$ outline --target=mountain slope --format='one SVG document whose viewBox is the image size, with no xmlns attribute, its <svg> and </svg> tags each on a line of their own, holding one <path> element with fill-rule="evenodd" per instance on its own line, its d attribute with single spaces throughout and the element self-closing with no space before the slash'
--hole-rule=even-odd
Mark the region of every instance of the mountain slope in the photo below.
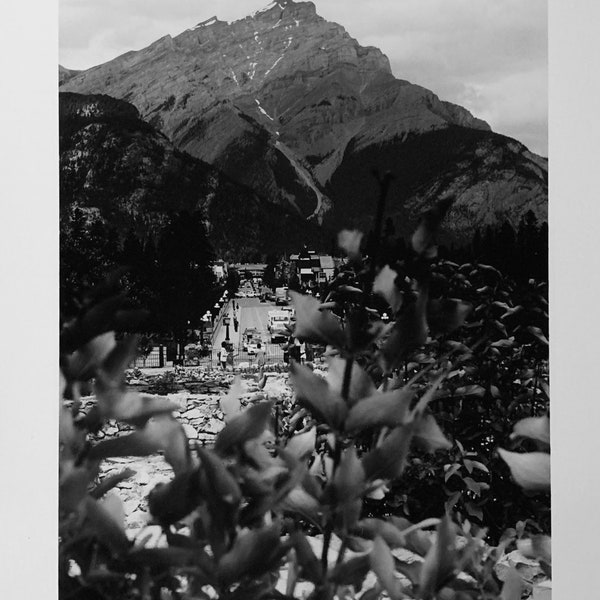
<svg viewBox="0 0 600 600">
<path fill-rule="evenodd" d="M 540 169 L 547 174 L 547 164 L 513 140 L 494 134 L 486 123 L 472 116 L 466 109 L 441 100 L 431 91 L 393 76 L 386 56 L 377 48 L 360 46 L 341 26 L 319 17 L 313 3 L 281 0 L 244 19 L 229 24 L 214 17 L 174 37 L 166 36 L 138 52 L 129 52 L 106 63 L 74 75 L 60 89 L 88 93 L 103 93 L 132 102 L 147 121 L 161 130 L 179 148 L 214 165 L 269 200 L 292 208 L 306 219 L 329 223 L 348 204 L 358 208 L 356 222 L 367 227 L 369 211 L 360 211 L 367 189 L 342 184 L 343 173 L 360 180 L 367 180 L 373 163 L 383 163 L 402 179 L 402 171 L 415 173 L 401 200 L 404 205 L 426 205 L 443 191 L 460 193 L 477 223 L 522 214 L 532 205 L 540 221 L 546 219 L 547 189 L 544 175 L 537 177 Z M 422 168 L 421 163 L 431 160 L 418 149 L 429 147 L 428 139 L 438 139 L 456 165 L 441 174 L 434 168 Z M 474 172 L 467 158 L 488 153 L 501 152 L 505 157 L 501 162 L 524 166 L 494 171 L 495 158 L 487 160 L 488 168 Z M 470 228 L 460 225 L 456 223 L 455 231 L 460 237 Z M 482 189 L 487 190 L 487 201 L 477 205 L 476 198 L 482 198 Z M 492 178 L 494 186 L 479 177 Z M 531 195 L 520 193 L 531 186 Z M 433 158 L 432 167 L 442 159 Z"/>
<path fill-rule="evenodd" d="M 88 96 L 70 93 L 60 93 L 60 203 L 63 210 L 74 204 L 99 215 L 122 235 L 133 229 L 141 239 L 155 238 L 174 213 L 181 211 L 200 211 L 204 214 L 211 242 L 222 256 L 237 258 L 270 251 L 273 246 L 279 250 L 293 250 L 301 241 L 298 225 L 301 218 L 280 206 L 260 198 L 251 190 L 231 180 L 215 168 L 178 150 L 163 134 L 141 119 L 136 108 L 129 103 L 102 95 Z"/>
</svg>

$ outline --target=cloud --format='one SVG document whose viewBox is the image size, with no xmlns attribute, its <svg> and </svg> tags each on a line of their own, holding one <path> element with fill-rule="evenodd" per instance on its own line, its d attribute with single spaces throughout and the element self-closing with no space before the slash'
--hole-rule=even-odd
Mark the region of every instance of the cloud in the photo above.
<svg viewBox="0 0 600 600">
<path fill-rule="evenodd" d="M 368 2 L 356 0 L 316 0 L 317 12 L 325 19 L 339 23 L 363 45 L 374 45 L 388 55 L 394 75 L 430 89 L 443 99 L 461 104 L 491 124 L 494 130 L 518 139 L 536 152 L 547 155 L 547 0 L 372 0 Z M 129 50 L 142 48 L 166 34 L 174 35 L 214 15 L 229 21 L 239 19 L 267 5 L 269 0 L 219 0 L 211 2 L 198 0 L 60 0 L 60 63 L 69 68 L 86 68 L 106 61 Z"/>
</svg>

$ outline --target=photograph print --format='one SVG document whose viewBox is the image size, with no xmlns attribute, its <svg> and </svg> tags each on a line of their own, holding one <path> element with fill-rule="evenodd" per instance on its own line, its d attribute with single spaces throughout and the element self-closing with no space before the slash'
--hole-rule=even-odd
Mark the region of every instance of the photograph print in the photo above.
<svg viewBox="0 0 600 600">
<path fill-rule="evenodd" d="M 278 599 L 551 600 L 551 550 L 548 256 L 547 7 L 545 0 L 308 1 L 200 0 L 59 0 L 60 363 L 58 587 L 60 600 L 257 600 Z"/>
</svg>

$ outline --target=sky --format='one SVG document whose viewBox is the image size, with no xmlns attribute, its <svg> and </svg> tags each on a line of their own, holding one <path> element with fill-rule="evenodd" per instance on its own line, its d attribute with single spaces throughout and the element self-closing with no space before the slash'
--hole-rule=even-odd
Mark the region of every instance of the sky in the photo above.
<svg viewBox="0 0 600 600">
<path fill-rule="evenodd" d="M 494 131 L 518 139 L 534 152 L 548 156 L 548 87 L 547 0 L 316 0 L 317 13 L 328 20 L 339 23 L 362 45 L 376 46 L 387 55 L 395 76 L 430 89 L 442 99 L 459 104 L 489 123 Z M 269 0 L 59 0 L 59 63 L 68 68 L 84 69 L 107 61 L 127 51 L 141 49 L 166 34 L 176 35 L 199 22 L 214 16 L 227 21 L 237 20 L 267 5 Z"/>
</svg>

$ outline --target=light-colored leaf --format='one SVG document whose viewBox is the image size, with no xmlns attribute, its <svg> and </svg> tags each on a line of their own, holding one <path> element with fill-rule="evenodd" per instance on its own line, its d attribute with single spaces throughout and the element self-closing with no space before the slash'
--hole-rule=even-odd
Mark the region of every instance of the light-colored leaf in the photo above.
<svg viewBox="0 0 600 600">
<path fill-rule="evenodd" d="M 375 278 L 373 284 L 373 293 L 378 294 L 386 300 L 394 313 L 398 312 L 403 302 L 403 296 L 400 290 L 396 287 L 395 283 L 398 273 L 387 265 L 385 265 L 379 272 Z"/>
<path fill-rule="evenodd" d="M 220 398 L 219 402 L 221 411 L 223 412 L 225 422 L 227 422 L 236 415 L 241 412 L 242 408 L 240 398 L 242 390 L 241 375 L 236 375 L 230 388 L 226 395 Z"/>
<path fill-rule="evenodd" d="M 125 510 L 123 502 L 118 494 L 116 494 L 113 490 L 102 497 L 98 502 L 99 504 L 113 520 L 120 529 L 124 531 L 125 527 Z"/>
<path fill-rule="evenodd" d="M 360 260 L 361 256 L 360 249 L 363 233 L 358 230 L 349 230 L 345 229 L 338 233 L 338 246 L 345 251 L 351 261 Z"/>
<path fill-rule="evenodd" d="M 114 331 L 110 331 L 98 335 L 88 342 L 81 348 L 75 351 L 68 359 L 68 368 L 71 376 L 84 380 L 88 379 L 94 375 L 95 371 L 103 362 L 110 353 L 116 347 L 115 335 Z"/>
<path fill-rule="evenodd" d="M 188 442 L 182 427 L 173 417 L 165 415 L 159 415 L 149 419 L 145 426 L 131 434 L 102 441 L 91 448 L 89 455 L 91 459 L 99 460 L 105 458 L 115 456 L 146 456 L 162 450 L 165 454 L 165 458 L 171 465 L 176 473 L 185 471 L 189 466 L 190 462 Z"/>
<path fill-rule="evenodd" d="M 292 361 L 290 368 L 291 379 L 295 389 L 298 400 L 306 406 L 314 413 L 319 416 L 336 430 L 342 427 L 347 414 L 347 408 L 345 403 L 339 394 L 334 392 L 326 381 L 314 373 L 307 366 L 299 365 Z"/>
<path fill-rule="evenodd" d="M 331 344 L 337 347 L 341 347 L 344 342 L 344 334 L 338 317 L 328 310 L 321 310 L 321 303 L 315 297 L 308 295 L 303 295 L 294 291 L 289 291 L 296 313 L 296 323 L 294 331 L 294 335 L 299 339 L 309 342 Z"/>
<path fill-rule="evenodd" d="M 434 596 L 440 586 L 444 584 L 455 569 L 457 565 L 457 551 L 455 545 L 455 533 L 451 526 L 450 518 L 446 514 L 438 525 L 437 533 L 435 541 L 427 553 L 424 560 L 421 571 L 420 586 L 420 597 L 424 600 L 428 600 Z"/>
<path fill-rule="evenodd" d="M 371 568 L 377 577 L 382 586 L 388 593 L 392 600 L 403 598 L 402 587 L 398 579 L 394 578 L 395 568 L 394 559 L 388 546 L 381 536 L 377 535 L 374 540 L 373 547 L 370 554 L 370 562 Z"/>
<path fill-rule="evenodd" d="M 414 441 L 425 450 L 428 452 L 434 452 L 437 450 L 448 450 L 453 447 L 450 442 L 444 435 L 433 415 L 428 414 L 417 420 L 414 435 Z"/>
<path fill-rule="evenodd" d="M 546 453 L 541 452 L 521 453 L 511 452 L 498 447 L 498 452 L 501 458 L 508 464 L 512 475 L 516 483 L 525 489 L 531 491 L 548 491 L 550 488 L 550 455 Z"/>
<path fill-rule="evenodd" d="M 316 426 L 313 426 L 310 430 L 295 435 L 289 439 L 286 445 L 286 450 L 292 454 L 292 455 L 301 460 L 311 455 L 315 448 L 316 436 Z"/>
<path fill-rule="evenodd" d="M 511 439 L 522 437 L 536 440 L 548 445 L 550 444 L 550 424 L 548 415 L 537 417 L 528 417 L 519 421 L 514 425 Z"/>
<path fill-rule="evenodd" d="M 375 387 L 371 378 L 364 370 L 363 368 L 354 361 L 352 365 L 348 395 L 348 404 L 351 406 L 356 403 L 359 399 L 369 396 L 375 392 Z M 326 379 L 332 391 L 341 396 L 342 394 L 343 382 L 347 360 L 337 356 L 333 356 L 327 358 L 328 368 Z"/>
<path fill-rule="evenodd" d="M 383 426 L 394 427 L 403 423 L 406 417 L 409 406 L 415 395 L 414 391 L 410 389 L 396 389 L 391 391 L 372 395 L 357 402 L 351 409 L 346 420 L 346 430 L 351 431 L 361 431 L 372 426 Z"/>
<path fill-rule="evenodd" d="M 510 567 L 507 571 L 499 600 L 521 600 L 523 585 L 522 579 L 517 571 L 514 567 Z"/>
<path fill-rule="evenodd" d="M 363 467 L 358 457 L 354 446 L 343 450 L 340 463 L 334 474 L 333 484 L 335 488 L 338 500 L 343 503 L 353 500 L 361 496 L 364 489 L 365 475 Z"/>
</svg>

